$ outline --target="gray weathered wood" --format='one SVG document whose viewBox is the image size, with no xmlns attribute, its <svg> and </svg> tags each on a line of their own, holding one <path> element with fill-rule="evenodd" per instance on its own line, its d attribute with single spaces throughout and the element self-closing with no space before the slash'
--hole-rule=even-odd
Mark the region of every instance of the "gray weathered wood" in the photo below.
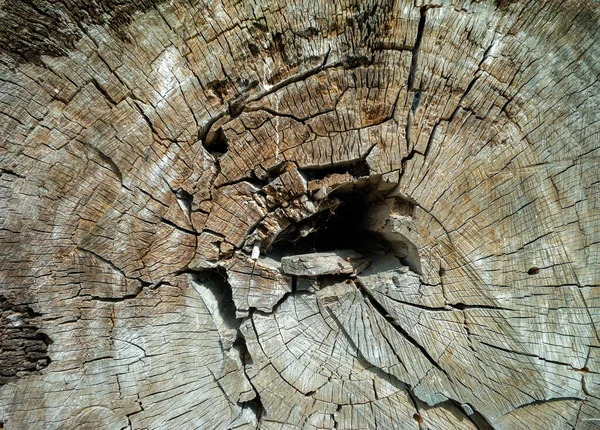
<svg viewBox="0 0 600 430">
<path fill-rule="evenodd" d="M 43 0 L 0 1 L 0 369 L 0 429 L 403 429 L 596 429 L 600 424 L 600 174 L 598 170 L 600 125 L 600 4 L 591 0 L 367 0 L 363 1 L 95 0 L 74 3 Z"/>
</svg>

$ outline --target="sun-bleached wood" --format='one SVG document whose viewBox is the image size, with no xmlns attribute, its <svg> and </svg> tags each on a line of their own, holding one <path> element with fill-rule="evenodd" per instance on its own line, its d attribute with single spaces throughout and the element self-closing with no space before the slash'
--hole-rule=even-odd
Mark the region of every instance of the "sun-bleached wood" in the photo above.
<svg viewBox="0 0 600 430">
<path fill-rule="evenodd" d="M 596 429 L 600 424 L 600 174 L 598 170 L 600 126 L 600 4 L 591 0 L 559 0 L 169 1 L 91 0 L 83 5 L 42 0 L 5 0 L 0 7 L 0 429 Z"/>
</svg>

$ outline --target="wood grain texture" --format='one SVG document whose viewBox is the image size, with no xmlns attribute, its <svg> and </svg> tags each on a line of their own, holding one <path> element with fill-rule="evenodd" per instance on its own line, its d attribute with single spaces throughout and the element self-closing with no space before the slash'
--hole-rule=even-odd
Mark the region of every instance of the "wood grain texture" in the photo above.
<svg viewBox="0 0 600 430">
<path fill-rule="evenodd" d="M 600 169 L 600 102 L 600 6 L 591 0 L 504 0 L 228 1 L 95 1 L 4 0 L 0 8 L 0 429 L 597 429 L 600 425 Z"/>
</svg>

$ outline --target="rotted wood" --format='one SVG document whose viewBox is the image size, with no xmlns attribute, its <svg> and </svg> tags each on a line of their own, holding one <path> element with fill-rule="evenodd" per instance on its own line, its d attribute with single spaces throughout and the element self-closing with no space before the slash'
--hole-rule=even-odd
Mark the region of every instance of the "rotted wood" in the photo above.
<svg viewBox="0 0 600 430">
<path fill-rule="evenodd" d="M 596 429 L 600 424 L 600 178 L 598 166 L 600 126 L 600 5 L 591 0 L 537 1 L 516 0 L 216 1 L 92 1 L 4 0 L 0 10 L 0 429 Z"/>
</svg>

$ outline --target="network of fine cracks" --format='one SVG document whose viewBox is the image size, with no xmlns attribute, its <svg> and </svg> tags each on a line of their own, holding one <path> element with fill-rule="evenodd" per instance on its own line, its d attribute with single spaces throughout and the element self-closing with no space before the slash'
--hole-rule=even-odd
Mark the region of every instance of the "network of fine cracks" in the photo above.
<svg viewBox="0 0 600 430">
<path fill-rule="evenodd" d="M 592 1 L 378 0 L 326 2 L 312 0 L 259 3 L 232 1 L 141 2 L 94 0 L 77 9 L 60 2 L 8 0 L 0 4 L 0 128 L 0 200 L 0 362 L 0 426 L 9 429 L 85 428 L 383 429 L 592 429 L 600 409 L 598 312 L 600 301 L 597 144 L 599 133 L 599 10 Z"/>
</svg>

